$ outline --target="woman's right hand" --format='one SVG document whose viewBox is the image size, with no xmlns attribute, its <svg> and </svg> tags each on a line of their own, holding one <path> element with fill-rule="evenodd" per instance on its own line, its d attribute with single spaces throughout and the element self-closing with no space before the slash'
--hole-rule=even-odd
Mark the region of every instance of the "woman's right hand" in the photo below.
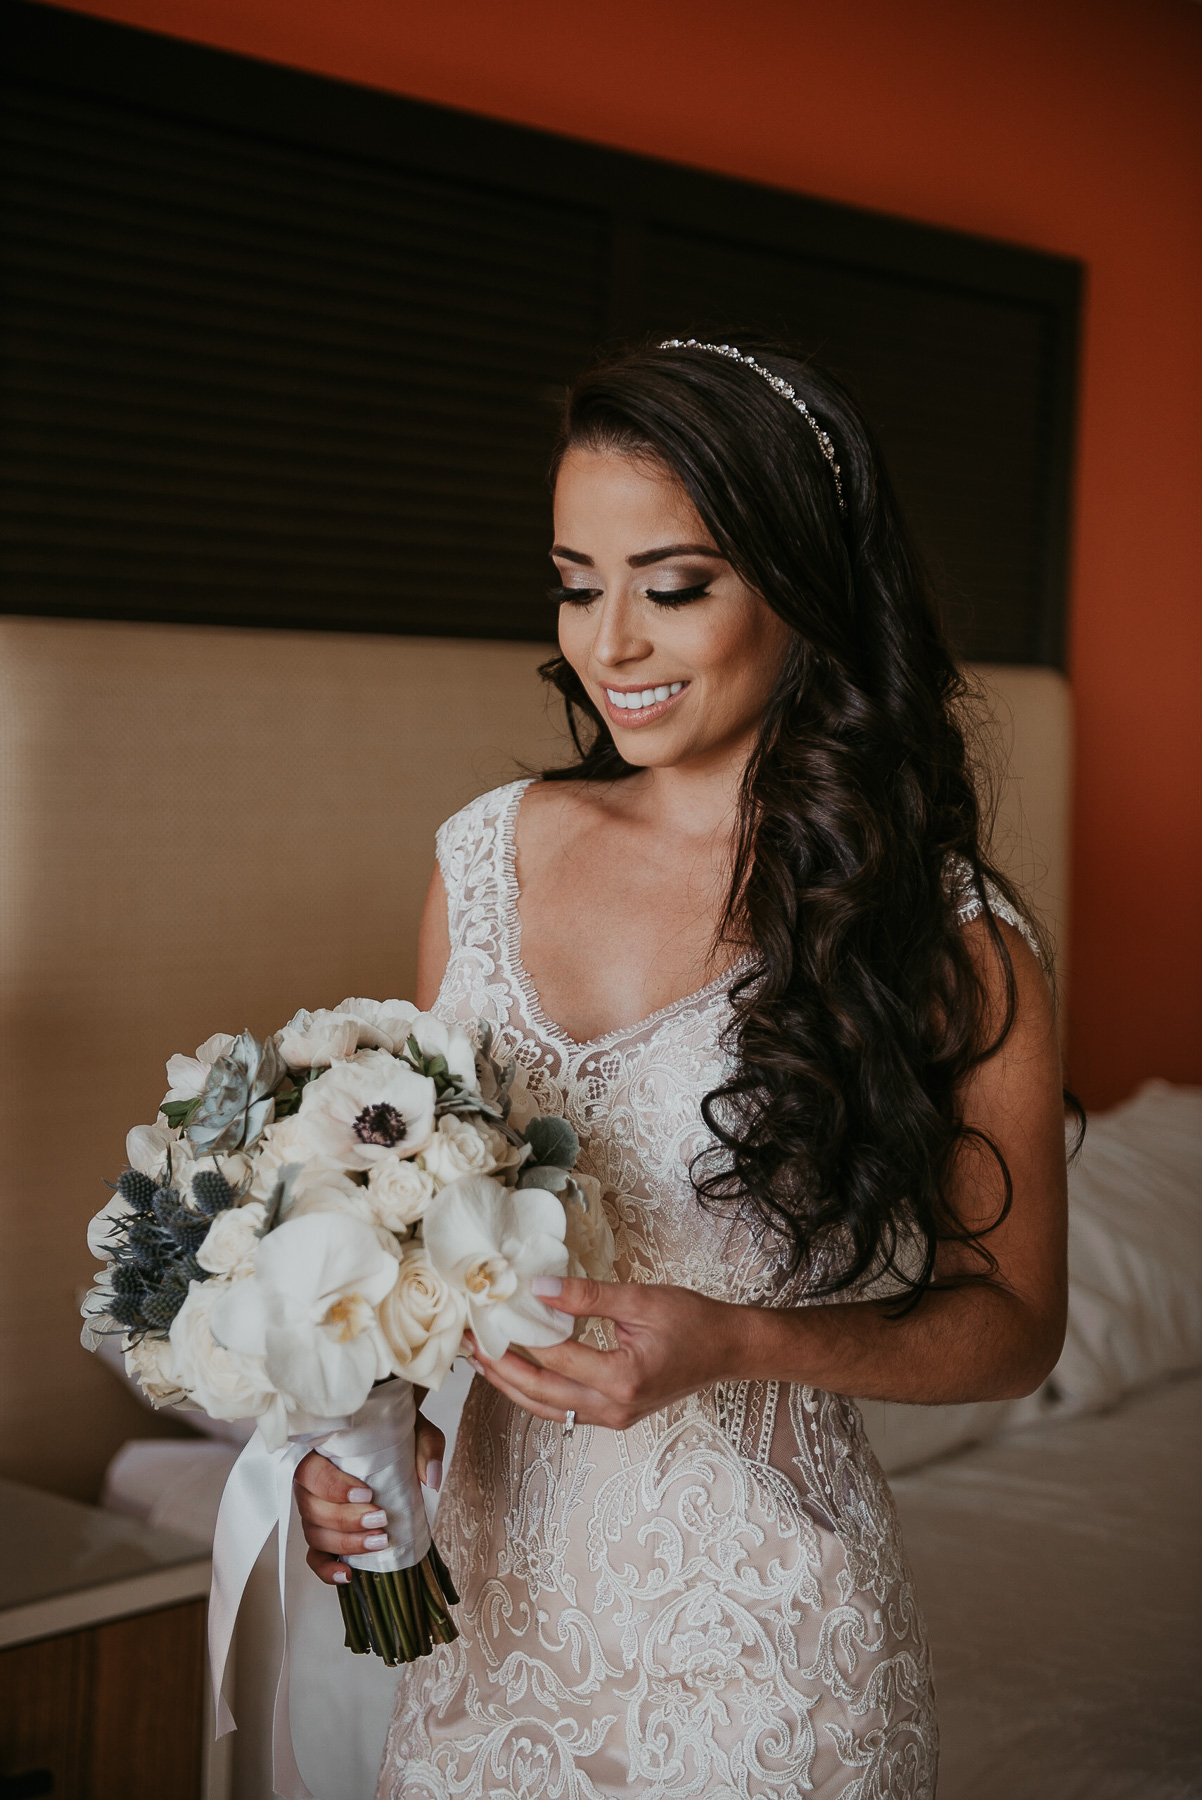
<svg viewBox="0 0 1202 1800">
<path fill-rule="evenodd" d="M 306 1562 L 327 1585 L 348 1584 L 351 1574 L 341 1557 L 384 1549 L 388 1543 L 388 1516 L 375 1506 L 371 1490 L 316 1451 L 309 1452 L 299 1464 L 294 1479 L 294 1492 L 308 1549 Z M 436 1491 L 441 1484 L 445 1440 L 442 1431 L 419 1413 L 415 1444 L 418 1475 L 423 1483 Z"/>
</svg>

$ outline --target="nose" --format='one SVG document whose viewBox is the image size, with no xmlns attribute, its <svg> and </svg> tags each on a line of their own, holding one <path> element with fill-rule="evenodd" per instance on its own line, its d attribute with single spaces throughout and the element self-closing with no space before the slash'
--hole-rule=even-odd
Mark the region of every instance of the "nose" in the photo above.
<svg viewBox="0 0 1202 1800">
<path fill-rule="evenodd" d="M 629 664 L 644 660 L 652 654 L 654 647 L 627 596 L 621 593 L 610 592 L 606 595 L 599 609 L 592 647 L 593 660 L 602 668 L 617 671 Z"/>
</svg>

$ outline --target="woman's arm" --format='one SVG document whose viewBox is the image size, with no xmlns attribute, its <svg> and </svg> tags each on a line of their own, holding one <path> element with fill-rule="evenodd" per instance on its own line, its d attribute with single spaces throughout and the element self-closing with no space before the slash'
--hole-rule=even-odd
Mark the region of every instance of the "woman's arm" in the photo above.
<svg viewBox="0 0 1202 1800">
<path fill-rule="evenodd" d="M 988 1133 L 1004 1155 L 1014 1187 L 1010 1214 L 986 1239 L 998 1265 L 989 1282 L 929 1291 L 909 1315 L 894 1319 L 880 1302 L 853 1302 L 780 1310 L 723 1304 L 678 1288 L 568 1281 L 548 1301 L 577 1316 L 606 1315 L 614 1321 L 619 1348 L 608 1353 L 570 1342 L 538 1353 L 539 1367 L 512 1353 L 495 1363 L 477 1362 L 484 1376 L 518 1403 L 545 1417 L 561 1418 L 570 1407 L 581 1421 L 622 1428 L 667 1402 L 715 1380 L 778 1379 L 860 1397 L 927 1403 L 1009 1398 L 1031 1392 L 1055 1365 L 1063 1339 L 1066 1309 L 1066 1184 L 1060 1055 L 1050 994 L 1038 965 L 1018 933 L 1002 925 L 1010 949 L 1017 989 L 1016 1018 L 1001 1050 L 976 1070 L 961 1100 L 965 1122 Z M 997 1216 L 1002 1193 L 995 1162 L 969 1140 L 961 1156 L 952 1194 L 964 1224 L 979 1228 Z M 979 922 L 967 930 L 995 1017 L 1004 1003 L 1005 987 L 987 931 Z M 974 1259 L 961 1246 L 943 1246 L 936 1278 L 974 1269 Z"/>
<path fill-rule="evenodd" d="M 375 1505 L 371 1491 L 316 1452 L 311 1452 L 299 1463 L 293 1485 L 307 1543 L 309 1565 L 323 1581 L 333 1584 L 349 1582 L 349 1572 L 341 1557 L 383 1547 L 379 1540 L 387 1538 L 387 1517 Z M 437 862 L 425 900 L 419 934 L 416 1002 L 424 1011 L 436 1000 L 450 955 L 446 891 Z M 418 1411 L 415 1442 L 418 1479 L 435 1489 L 441 1485 L 445 1435 Z M 425 1391 L 416 1390 L 419 1407 Z"/>
</svg>

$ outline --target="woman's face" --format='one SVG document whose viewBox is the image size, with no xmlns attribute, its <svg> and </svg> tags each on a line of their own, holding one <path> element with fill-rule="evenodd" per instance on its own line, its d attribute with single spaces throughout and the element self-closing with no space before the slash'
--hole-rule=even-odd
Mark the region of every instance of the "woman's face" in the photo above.
<svg viewBox="0 0 1202 1800">
<path fill-rule="evenodd" d="M 560 575 L 559 639 L 562 651 L 608 724 L 624 760 L 641 767 L 706 764 L 746 755 L 793 634 L 720 554 L 687 494 L 673 476 L 650 461 L 613 453 L 574 448 L 562 462 L 555 489 L 553 558 Z"/>
</svg>

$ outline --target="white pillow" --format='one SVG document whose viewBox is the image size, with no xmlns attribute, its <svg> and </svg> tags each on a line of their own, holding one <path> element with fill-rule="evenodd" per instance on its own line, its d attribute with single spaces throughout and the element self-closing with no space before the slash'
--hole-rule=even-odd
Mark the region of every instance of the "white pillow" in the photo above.
<svg viewBox="0 0 1202 1800">
<path fill-rule="evenodd" d="M 1101 1410 L 1154 1380 L 1202 1366 L 1202 1088 L 1178 1087 L 1153 1079 L 1125 1103 L 1090 1119 L 1082 1152 L 1069 1171 L 1069 1309 L 1065 1346 L 1055 1371 L 1034 1395 L 1021 1400 L 931 1407 L 861 1400 L 865 1430 L 886 1473 L 899 1473 L 1023 1424 Z"/>
</svg>

